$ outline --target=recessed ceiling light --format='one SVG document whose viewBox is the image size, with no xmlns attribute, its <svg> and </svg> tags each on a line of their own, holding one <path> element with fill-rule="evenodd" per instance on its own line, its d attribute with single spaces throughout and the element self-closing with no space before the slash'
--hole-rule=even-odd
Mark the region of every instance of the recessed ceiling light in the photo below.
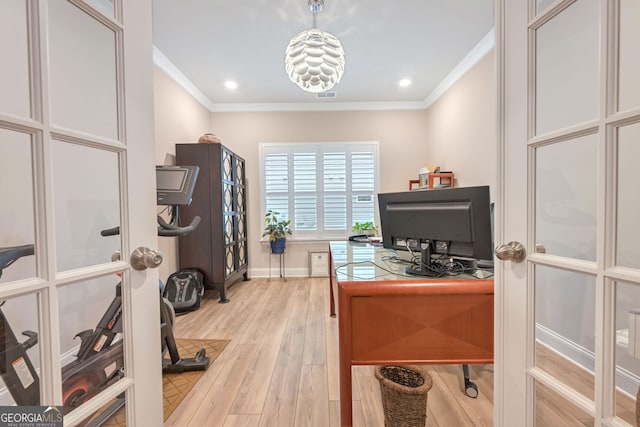
<svg viewBox="0 0 640 427">
<path fill-rule="evenodd" d="M 227 81 L 224 83 L 227 88 L 233 90 L 237 88 L 238 86 L 238 84 L 236 82 L 232 81 Z"/>
<path fill-rule="evenodd" d="M 407 78 L 405 78 L 398 81 L 398 85 L 402 87 L 406 87 L 410 85 L 411 84 L 411 80 Z"/>
</svg>

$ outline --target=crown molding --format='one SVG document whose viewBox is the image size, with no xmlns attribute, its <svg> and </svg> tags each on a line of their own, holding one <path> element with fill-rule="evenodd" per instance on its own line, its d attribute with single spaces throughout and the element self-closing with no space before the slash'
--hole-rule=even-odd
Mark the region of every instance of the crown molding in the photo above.
<svg viewBox="0 0 640 427">
<path fill-rule="evenodd" d="M 292 112 L 335 111 L 372 111 L 395 110 L 425 110 L 425 104 L 422 100 L 412 102 L 337 102 L 325 103 L 321 102 L 315 103 L 259 103 L 215 104 L 211 112 Z"/>
<path fill-rule="evenodd" d="M 426 109 L 432 105 L 445 93 L 465 74 L 490 51 L 495 47 L 495 28 L 492 28 L 483 38 L 461 61 L 436 87 L 425 99 L 424 103 Z"/>
<path fill-rule="evenodd" d="M 301 112 L 324 111 L 378 111 L 401 110 L 426 110 L 432 105 L 481 59 L 495 46 L 495 29 L 491 29 L 487 34 L 438 85 L 423 101 L 391 102 L 336 102 L 292 103 L 214 103 L 173 64 L 157 47 L 153 46 L 153 60 L 156 65 L 199 102 L 210 112 Z"/>
<path fill-rule="evenodd" d="M 165 56 L 154 44 L 153 49 L 153 63 L 163 71 L 188 93 L 207 109 L 211 112 L 213 109 L 215 104 L 211 102 L 207 96 Z"/>
</svg>

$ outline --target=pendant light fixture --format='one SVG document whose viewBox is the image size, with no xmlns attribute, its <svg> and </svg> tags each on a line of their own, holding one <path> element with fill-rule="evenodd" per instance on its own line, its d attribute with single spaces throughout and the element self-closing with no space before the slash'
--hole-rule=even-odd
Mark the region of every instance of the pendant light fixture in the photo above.
<svg viewBox="0 0 640 427">
<path fill-rule="evenodd" d="M 324 4 L 324 0 L 308 0 L 309 9 L 313 15 L 313 29 L 303 31 L 292 38 L 287 47 L 285 55 L 285 69 L 290 79 L 304 91 L 315 93 L 325 92 L 333 88 L 340 80 L 343 74 L 345 64 L 344 51 L 340 42 L 333 34 L 319 30 L 316 26 L 316 14 L 322 11 Z"/>
</svg>

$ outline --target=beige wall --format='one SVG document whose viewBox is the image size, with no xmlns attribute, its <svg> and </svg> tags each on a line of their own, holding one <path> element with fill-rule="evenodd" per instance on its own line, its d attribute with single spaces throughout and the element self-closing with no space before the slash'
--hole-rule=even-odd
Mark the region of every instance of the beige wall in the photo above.
<svg viewBox="0 0 640 427">
<path fill-rule="evenodd" d="M 441 169 L 455 171 L 457 186 L 491 185 L 492 201 L 495 195 L 497 154 L 496 153 L 496 92 L 494 66 L 494 55 L 493 50 L 486 55 L 435 103 L 426 112 L 426 126 L 427 154 L 429 164 L 440 165 Z"/>
<path fill-rule="evenodd" d="M 426 163 L 426 142 L 425 111 L 375 111 L 371 112 L 313 112 L 273 113 L 212 113 L 212 131 L 222 138 L 223 144 L 245 159 L 247 167 L 249 230 L 248 228 L 250 274 L 257 276 L 268 274 L 269 254 L 268 246 L 259 242 L 263 226 L 263 214 L 260 207 L 259 162 L 258 144 L 262 142 L 326 142 L 379 141 L 380 175 L 380 188 L 381 192 L 402 191 L 408 189 L 408 180 L 417 177 L 419 168 Z M 327 243 L 292 243 L 286 251 L 287 275 L 307 274 L 308 250 L 326 249 Z"/>
<path fill-rule="evenodd" d="M 158 68 L 154 66 L 154 102 L 156 149 L 156 164 L 174 164 L 175 158 L 175 142 L 196 142 L 199 136 L 208 131 L 210 120 L 210 112 L 205 108 L 183 89 L 171 78 Z M 177 251 L 178 243 L 177 238 L 163 237 L 159 239 L 159 249 L 164 255 L 164 261 L 160 268 L 160 277 L 164 282 L 170 274 L 177 270 Z"/>
<path fill-rule="evenodd" d="M 494 56 L 492 51 L 484 57 L 435 103 L 428 110 L 408 111 L 222 113 L 210 113 L 160 70 L 154 72 L 157 164 L 172 164 L 174 160 L 174 143 L 194 141 L 207 130 L 216 133 L 222 140 L 223 144 L 244 158 L 247 164 L 249 261 L 250 276 L 268 276 L 269 254 L 268 246 L 259 242 L 263 226 L 260 202 L 259 169 L 259 142 L 331 142 L 378 141 L 380 160 L 380 192 L 404 191 L 408 189 L 408 179 L 416 179 L 420 168 L 429 164 L 438 164 L 444 170 L 454 170 L 458 186 L 490 185 L 494 193 L 496 178 L 496 134 Z M 308 250 L 326 250 L 326 242 L 291 242 L 286 257 L 287 274 L 293 276 L 307 274 Z M 161 277 L 165 279 L 169 273 L 177 269 L 177 239 L 163 238 L 159 242 L 167 257 L 161 271 Z M 278 261 L 274 258 L 272 262 L 275 270 Z"/>
</svg>

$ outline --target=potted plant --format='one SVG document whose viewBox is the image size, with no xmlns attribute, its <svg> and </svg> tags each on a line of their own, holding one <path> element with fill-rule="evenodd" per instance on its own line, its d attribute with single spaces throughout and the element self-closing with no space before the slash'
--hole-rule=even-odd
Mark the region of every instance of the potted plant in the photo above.
<svg viewBox="0 0 640 427">
<path fill-rule="evenodd" d="M 357 222 L 353 225 L 352 229 L 355 234 L 364 234 L 371 237 L 377 235 L 378 227 L 371 221 L 361 222 Z"/>
<path fill-rule="evenodd" d="M 284 252 L 286 241 L 286 236 L 292 234 L 292 231 L 290 227 L 290 220 L 281 220 L 278 218 L 279 212 L 275 212 L 271 210 L 268 210 L 265 216 L 265 228 L 262 234 L 262 237 L 268 237 L 271 247 L 271 252 L 275 254 L 280 254 Z"/>
</svg>

